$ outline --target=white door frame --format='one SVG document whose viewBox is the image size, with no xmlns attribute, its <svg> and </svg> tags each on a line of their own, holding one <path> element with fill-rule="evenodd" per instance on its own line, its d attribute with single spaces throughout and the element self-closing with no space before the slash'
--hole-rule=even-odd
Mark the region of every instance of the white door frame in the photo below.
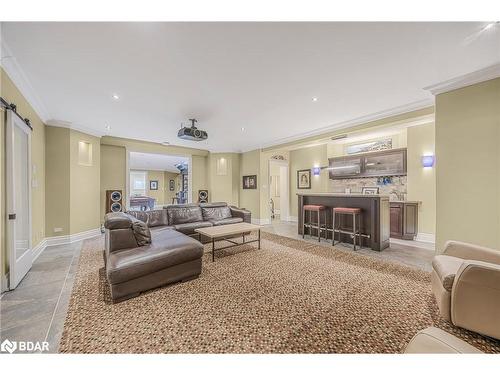
<svg viewBox="0 0 500 375">
<path fill-rule="evenodd" d="M 11 110 L 7 110 L 7 115 L 5 139 L 6 147 L 6 196 L 7 200 L 6 205 L 7 221 L 6 226 L 7 242 L 7 246 L 9 257 L 9 289 L 14 289 L 24 277 L 31 267 L 33 262 L 32 241 L 32 189 L 31 191 L 32 175 L 31 144 L 31 129 L 17 116 Z M 16 201 L 15 198 L 17 193 L 14 178 L 14 157 L 15 153 L 14 146 L 14 127 L 18 127 L 27 134 L 28 140 L 27 150 L 28 170 L 28 195 L 26 198 L 28 201 L 28 220 L 29 224 L 28 245 L 28 249 L 18 260 L 16 256 L 16 219 L 9 219 L 9 215 L 13 214 L 17 214 L 15 205 Z"/>
<path fill-rule="evenodd" d="M 288 160 L 282 160 L 270 159 L 268 165 L 268 187 L 269 185 L 267 201 L 269 202 L 271 198 L 271 168 L 272 164 L 287 168 L 287 172 L 285 175 L 286 178 L 284 186 L 286 186 L 286 191 L 284 192 L 280 191 L 280 197 L 283 193 L 287 197 L 286 201 L 287 203 L 285 211 L 280 205 L 280 220 L 285 221 L 291 221 L 289 216 L 290 212 L 290 198 L 289 193 L 290 195 L 289 182 L 289 164 Z M 271 214 L 269 209 L 269 221 L 271 221 Z M 281 184 L 281 176 L 280 178 L 280 186 Z"/>
</svg>

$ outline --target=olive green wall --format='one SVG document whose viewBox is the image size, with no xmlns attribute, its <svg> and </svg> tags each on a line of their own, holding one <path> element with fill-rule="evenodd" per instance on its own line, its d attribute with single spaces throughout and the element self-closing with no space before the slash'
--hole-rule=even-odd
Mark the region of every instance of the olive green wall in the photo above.
<svg viewBox="0 0 500 375">
<path fill-rule="evenodd" d="M 45 200 L 48 208 L 46 212 L 46 236 L 48 237 L 74 234 L 99 228 L 101 222 L 100 193 L 100 143 L 99 138 L 77 131 L 60 127 L 46 126 L 46 154 L 47 164 Z M 92 160 L 90 165 L 82 165 L 79 161 L 79 141 L 87 142 L 92 145 Z"/>
<path fill-rule="evenodd" d="M 155 199 L 155 205 L 161 206 L 165 204 L 165 180 L 164 171 L 148 170 L 146 180 L 146 195 L 150 197 Z M 158 190 L 150 190 L 150 181 L 153 180 L 158 181 Z"/>
<path fill-rule="evenodd" d="M 238 207 L 239 207 L 240 201 L 240 182 L 241 154 L 233 154 L 233 156 L 232 161 L 235 167 L 232 168 L 232 201 L 231 199 L 232 204 Z"/>
<path fill-rule="evenodd" d="M 32 246 L 35 247 L 42 241 L 45 236 L 45 212 L 46 208 L 45 195 L 45 127 L 42 121 L 2 68 L 0 68 L 0 96 L 10 103 L 15 103 L 17 106 L 17 110 L 23 117 L 29 118 L 33 129 L 31 141 L 32 177 L 34 184 L 32 184 Z M 6 250 L 6 226 L 5 219 L 6 215 L 5 208 L 6 201 L 5 184 L 6 179 L 5 174 L 5 111 L 0 109 L 0 125 L 1 129 L 0 152 L 0 175 L 1 179 L 0 188 L 0 209 L 1 213 L 0 228 L 1 235 L 0 246 L 0 271 L 2 278 L 8 271 L 8 266 Z"/>
<path fill-rule="evenodd" d="M 297 171 L 306 169 L 310 169 L 315 166 L 324 166 L 328 165 L 327 148 L 327 144 L 316 146 L 308 147 L 290 151 L 290 216 L 294 217 L 298 217 L 298 202 L 297 193 L 327 192 L 329 179 L 328 170 L 324 169 L 319 176 L 314 176 L 311 172 L 311 189 L 297 189 Z"/>
<path fill-rule="evenodd" d="M 438 252 L 442 251 L 446 240 L 460 240 L 494 248 L 500 250 L 500 78 L 441 94 L 436 96 L 436 184 L 437 189 L 436 248 Z"/>
<path fill-rule="evenodd" d="M 165 172 L 164 173 L 164 182 L 165 186 L 164 197 L 164 204 L 172 204 L 172 200 L 176 195 L 176 194 L 182 187 L 182 182 L 180 177 L 180 173 Z M 174 180 L 174 190 L 171 192 L 169 188 L 170 180 Z M 197 196 L 194 196 L 194 186 L 193 188 L 193 202 L 197 202 Z M 194 181 L 194 175 L 193 178 Z M 204 168 L 203 171 L 204 173 Z"/>
<path fill-rule="evenodd" d="M 99 228 L 101 220 L 100 219 L 100 139 L 96 137 L 76 131 L 70 130 L 70 183 L 71 181 L 70 228 L 71 234 L 83 232 Z M 92 161 L 91 165 L 83 165 L 78 162 L 78 144 L 80 141 L 89 142 L 92 146 Z"/>
<path fill-rule="evenodd" d="M 197 204 L 198 200 L 198 190 L 209 190 L 208 175 L 208 169 L 207 165 L 208 161 L 208 157 L 200 156 L 196 155 L 192 155 L 192 202 Z M 176 192 L 178 189 L 176 186 Z M 209 199 L 210 197 L 210 191 L 209 193 Z"/>
<path fill-rule="evenodd" d="M 46 188 L 45 201 L 48 208 L 46 214 L 46 226 L 45 230 L 47 237 L 65 235 L 70 235 L 70 203 L 71 199 L 70 164 L 69 160 L 70 148 L 70 130 L 66 128 L 46 126 L 46 178 L 45 182 Z M 54 232 L 55 228 L 60 228 L 61 232 Z"/>
<path fill-rule="evenodd" d="M 115 190 L 113 189 L 121 190 L 123 194 L 125 194 L 126 174 L 126 151 L 124 147 L 107 145 L 101 144 L 101 149 L 100 184 L 100 221 L 103 222 L 103 219 L 106 212 L 105 208 L 106 190 Z"/>
<path fill-rule="evenodd" d="M 436 167 L 431 167 L 423 168 L 421 159 L 423 155 L 434 155 L 435 151 L 435 127 L 433 122 L 429 124 L 407 128 L 407 200 L 420 201 L 418 213 L 418 232 L 421 234 L 435 235 L 436 217 Z"/>
<path fill-rule="evenodd" d="M 262 176 L 260 174 L 260 149 L 243 153 L 240 156 L 240 163 L 239 190 L 239 206 L 251 211 L 253 220 L 260 218 L 260 189 Z M 243 189 L 242 182 L 242 178 L 247 175 L 257 175 L 257 189 Z"/>
<path fill-rule="evenodd" d="M 240 155 L 235 153 L 210 153 L 208 157 L 208 168 L 207 168 L 209 175 L 208 181 L 209 189 L 209 201 L 214 202 L 219 202 L 223 201 L 233 205 L 239 206 L 239 193 Z M 217 162 L 224 159 L 227 164 L 227 169 L 225 175 L 217 175 Z"/>
</svg>

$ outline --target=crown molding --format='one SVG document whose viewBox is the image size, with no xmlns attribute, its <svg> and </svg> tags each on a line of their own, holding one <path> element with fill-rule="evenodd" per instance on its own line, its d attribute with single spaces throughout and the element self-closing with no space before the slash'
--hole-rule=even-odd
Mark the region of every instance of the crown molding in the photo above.
<svg viewBox="0 0 500 375">
<path fill-rule="evenodd" d="M 278 146 L 282 146 L 286 147 L 287 144 L 296 141 L 302 140 L 306 141 L 310 137 L 319 136 L 334 131 L 346 129 L 367 123 L 403 114 L 409 112 L 420 110 L 429 107 L 434 106 L 434 100 L 429 98 L 393 108 L 363 116 L 350 120 L 334 124 L 308 132 L 302 133 L 301 134 L 280 139 L 275 141 L 263 144 L 259 149 L 266 149 Z M 255 150 L 255 148 L 242 150 L 242 152 L 246 152 Z"/>
<path fill-rule="evenodd" d="M 407 119 L 384 123 L 383 128 L 388 128 L 399 131 L 407 128 L 424 125 L 435 122 L 435 114 L 430 114 L 408 119 Z M 296 150 L 310 147 L 314 147 L 331 143 L 336 141 L 331 140 L 329 136 L 324 139 L 320 140 L 309 143 L 299 144 L 289 148 L 291 150 Z M 373 139 L 381 136 L 377 132 L 381 127 L 380 125 L 375 127 L 361 130 L 361 132 L 365 132 L 369 130 L 374 133 L 372 138 L 367 138 L 363 140 Z M 353 133 L 353 138 L 351 135 L 341 140 L 345 143 L 353 142 L 357 142 L 356 136 L 354 135 L 357 131 Z"/>
<path fill-rule="evenodd" d="M 424 87 L 424 90 L 430 91 L 433 95 L 437 95 L 454 90 L 500 77 L 500 63 L 496 63 L 498 64 L 491 65 L 479 70 L 459 76 L 453 78 L 430 86 Z"/>
<path fill-rule="evenodd" d="M 28 78 L 17 61 L 16 57 L 12 53 L 10 49 L 3 38 L 0 41 L 1 54 L 0 65 L 36 113 L 45 124 L 51 117 L 48 111 L 40 98 L 36 93 Z"/>
<path fill-rule="evenodd" d="M 103 132 L 83 126 L 77 125 L 70 122 L 58 120 L 51 119 L 49 120 L 44 123 L 48 126 L 65 128 L 83 133 L 100 138 L 106 135 L 108 135 L 104 132 Z"/>
</svg>

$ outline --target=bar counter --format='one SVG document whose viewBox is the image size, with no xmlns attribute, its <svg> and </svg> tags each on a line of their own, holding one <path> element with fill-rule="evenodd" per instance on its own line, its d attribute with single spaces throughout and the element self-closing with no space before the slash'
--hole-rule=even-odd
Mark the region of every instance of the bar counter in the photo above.
<svg viewBox="0 0 500 375">
<path fill-rule="evenodd" d="M 389 196 L 383 195 L 346 194 L 338 193 L 297 193 L 298 199 L 298 233 L 302 236 L 303 226 L 302 209 L 304 205 L 310 204 L 315 205 L 322 205 L 326 207 L 326 213 L 327 227 L 332 229 L 332 208 L 337 207 L 361 208 L 361 242 L 357 241 L 364 247 L 368 247 L 377 251 L 381 251 L 389 246 L 390 226 L 390 213 Z M 340 223 L 343 230 L 352 231 L 353 224 L 350 215 L 337 215 L 337 223 Z M 347 234 L 341 233 L 342 242 L 353 243 L 352 238 Z M 316 215 L 312 215 L 311 221 L 316 224 Z M 331 240 L 332 232 L 328 231 L 327 236 Z M 317 236 L 316 230 L 312 228 L 313 235 Z M 337 242 L 340 234 L 336 233 L 336 240 Z M 306 235 L 308 235 L 308 228 L 306 228 Z M 324 231 L 322 235 L 324 239 Z"/>
</svg>

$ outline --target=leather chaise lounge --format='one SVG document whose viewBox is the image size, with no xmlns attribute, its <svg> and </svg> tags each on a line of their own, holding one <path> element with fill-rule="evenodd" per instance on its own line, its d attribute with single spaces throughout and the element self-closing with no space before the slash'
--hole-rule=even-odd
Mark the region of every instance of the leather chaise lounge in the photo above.
<svg viewBox="0 0 500 375">
<path fill-rule="evenodd" d="M 225 203 L 173 205 L 160 210 L 110 213 L 105 216 L 105 245 L 104 258 L 107 280 L 110 286 L 112 300 L 116 302 L 137 296 L 141 292 L 171 283 L 192 280 L 200 275 L 202 267 L 203 245 L 198 241 L 197 228 L 251 221 L 251 215 L 248 211 L 229 206 Z"/>
</svg>

